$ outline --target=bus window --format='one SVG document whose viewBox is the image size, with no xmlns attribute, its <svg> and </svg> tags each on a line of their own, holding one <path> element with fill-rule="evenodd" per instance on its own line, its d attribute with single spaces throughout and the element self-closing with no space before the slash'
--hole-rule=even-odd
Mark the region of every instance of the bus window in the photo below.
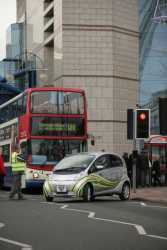
<svg viewBox="0 0 167 250">
<path fill-rule="evenodd" d="M 84 100 L 83 96 L 79 93 L 73 92 L 60 92 L 59 95 L 59 99 L 60 113 L 69 114 L 83 114 L 84 110 Z"/>
<path fill-rule="evenodd" d="M 18 116 L 22 115 L 22 111 L 23 103 L 22 104 L 23 98 L 19 98 L 21 99 L 18 99 L 18 108 L 17 106 L 18 110 Z"/>
<path fill-rule="evenodd" d="M 84 110 L 84 103 L 83 96 L 78 93 L 72 93 L 71 99 L 70 104 L 71 102 L 71 113 L 74 114 L 83 114 Z"/>
<path fill-rule="evenodd" d="M 13 116 L 10 118 L 16 118 L 17 116 L 17 101 L 13 102 L 11 106 L 12 111 L 11 115 Z"/>
<path fill-rule="evenodd" d="M 0 119 L 0 123 L 1 123 L 5 122 L 6 118 L 6 116 L 7 112 L 6 107 L 2 109 L 1 112 Z"/>
<path fill-rule="evenodd" d="M 26 113 L 26 109 L 27 99 L 27 95 L 24 95 L 23 98 L 23 104 L 22 111 L 24 115 Z"/>
<path fill-rule="evenodd" d="M 2 145 L 3 155 L 4 158 L 4 162 L 10 162 L 10 144 L 6 144 L 8 145 Z"/>
<path fill-rule="evenodd" d="M 84 112 L 84 98 L 82 94 L 77 92 L 50 91 L 36 91 L 31 94 L 31 112 L 34 113 L 44 113 L 73 114 L 83 114 Z"/>
<path fill-rule="evenodd" d="M 31 112 L 34 113 L 57 113 L 57 92 L 53 91 L 39 91 L 41 92 L 36 91 L 31 94 Z"/>
</svg>

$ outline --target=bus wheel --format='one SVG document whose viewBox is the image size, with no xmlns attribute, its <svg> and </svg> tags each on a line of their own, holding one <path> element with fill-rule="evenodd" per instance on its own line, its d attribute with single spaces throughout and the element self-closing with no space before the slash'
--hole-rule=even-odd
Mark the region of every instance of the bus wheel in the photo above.
<svg viewBox="0 0 167 250">
<path fill-rule="evenodd" d="M 130 187 L 129 183 L 125 182 L 123 185 L 121 194 L 119 196 L 121 200 L 128 200 L 130 197 Z"/>
<path fill-rule="evenodd" d="M 83 189 L 83 200 L 87 202 L 87 201 L 90 202 L 88 201 L 93 201 L 94 199 L 93 192 L 93 188 L 90 184 L 86 184 Z"/>
<path fill-rule="evenodd" d="M 0 189 L 1 191 L 4 187 L 4 176 L 0 175 Z"/>
<path fill-rule="evenodd" d="M 45 196 L 46 201 L 48 202 L 52 202 L 53 201 L 53 197 Z"/>
</svg>

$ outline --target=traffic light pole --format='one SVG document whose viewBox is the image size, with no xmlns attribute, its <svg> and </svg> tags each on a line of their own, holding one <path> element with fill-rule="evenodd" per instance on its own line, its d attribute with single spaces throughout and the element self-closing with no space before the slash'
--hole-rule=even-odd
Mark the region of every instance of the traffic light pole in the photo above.
<svg viewBox="0 0 167 250">
<path fill-rule="evenodd" d="M 136 114 L 134 110 L 133 112 L 133 151 L 132 166 L 132 178 L 133 176 L 132 180 L 132 184 L 133 192 L 136 193 L 136 159 L 137 161 L 135 153 L 136 151 L 136 142 L 135 133 L 135 129 L 136 123 L 135 125 L 136 121 Z"/>
<path fill-rule="evenodd" d="M 135 110 L 133 109 L 128 109 L 127 112 L 127 139 L 132 140 L 133 138 L 133 144 L 132 163 L 132 189 L 135 194 L 136 192 L 136 179 L 138 179 L 137 173 L 138 174 L 137 168 L 138 154 L 136 144 L 136 140 L 144 139 L 148 139 L 150 136 L 150 109 L 143 109 L 139 108 Z"/>
</svg>

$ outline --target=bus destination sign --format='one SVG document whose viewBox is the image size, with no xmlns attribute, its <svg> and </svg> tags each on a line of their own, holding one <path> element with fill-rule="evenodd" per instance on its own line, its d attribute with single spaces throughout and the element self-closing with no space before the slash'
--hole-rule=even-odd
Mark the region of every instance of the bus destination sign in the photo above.
<svg viewBox="0 0 167 250">
<path fill-rule="evenodd" d="M 31 122 L 31 135 L 34 136 L 84 136 L 84 122 L 83 118 L 77 117 L 32 117 Z"/>
</svg>

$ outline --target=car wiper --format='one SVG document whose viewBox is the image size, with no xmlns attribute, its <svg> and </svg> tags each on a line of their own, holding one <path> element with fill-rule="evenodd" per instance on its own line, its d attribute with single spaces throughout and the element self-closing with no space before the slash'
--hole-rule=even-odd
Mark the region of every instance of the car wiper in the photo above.
<svg viewBox="0 0 167 250">
<path fill-rule="evenodd" d="M 59 170 L 54 170 L 53 173 L 61 172 L 65 170 L 66 169 L 57 169 Z"/>
<path fill-rule="evenodd" d="M 67 168 L 55 170 L 55 172 L 62 171 L 67 171 L 80 170 L 82 168 L 78 167 L 69 167 L 71 168 Z"/>
</svg>

